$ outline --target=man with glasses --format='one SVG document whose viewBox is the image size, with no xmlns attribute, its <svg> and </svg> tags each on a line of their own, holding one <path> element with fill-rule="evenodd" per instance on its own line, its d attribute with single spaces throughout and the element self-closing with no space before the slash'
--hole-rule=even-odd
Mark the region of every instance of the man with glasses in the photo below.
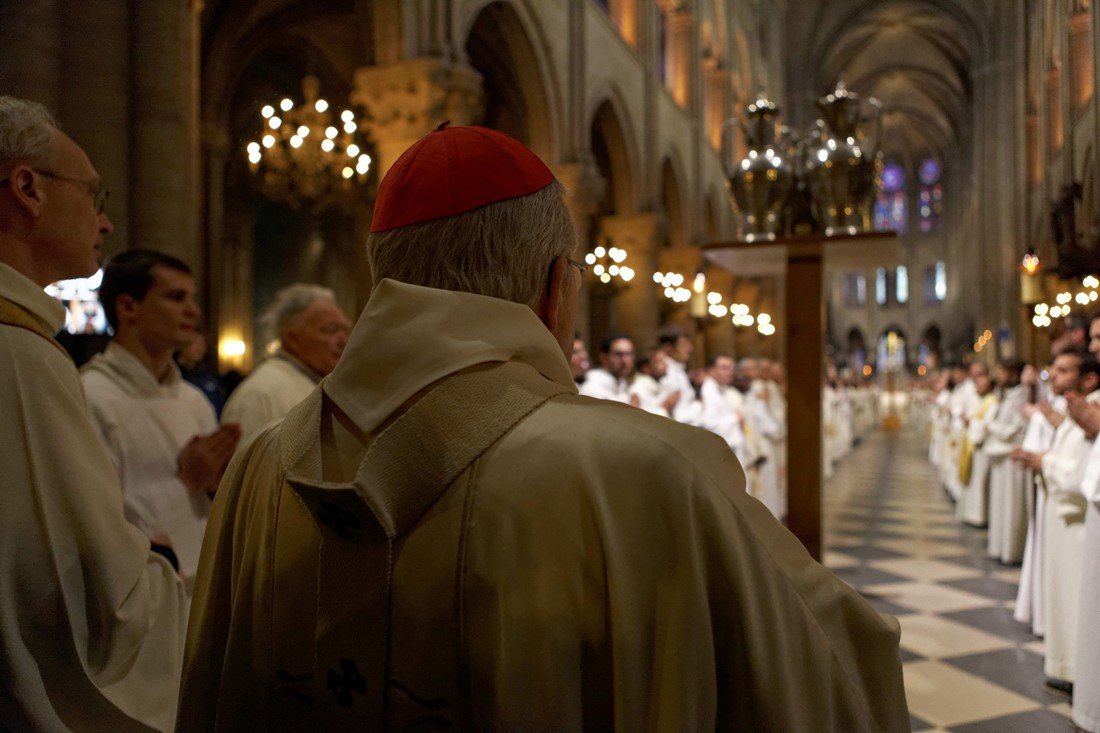
<svg viewBox="0 0 1100 733">
<path fill-rule="evenodd" d="M 630 338 L 620 334 L 615 334 L 604 339 L 599 350 L 600 367 L 590 370 L 587 374 L 584 382 L 580 387 L 580 394 L 587 396 L 639 406 L 639 397 L 631 393 L 630 388 L 634 370 L 635 354 L 634 344 Z"/>
<path fill-rule="evenodd" d="M 518 141 L 488 128 L 442 126 L 397 159 L 380 185 L 367 247 L 373 290 L 339 363 L 317 390 L 237 455 L 218 491 L 204 544 L 187 647 L 180 713 L 181 730 L 619 729 L 895 731 L 909 726 L 901 680 L 897 622 L 883 619 L 853 590 L 811 559 L 795 538 L 744 492 L 744 475 L 724 440 L 624 404 L 578 396 L 569 365 L 582 278 L 568 259 L 577 239 L 562 187 L 545 164 Z"/>
<path fill-rule="evenodd" d="M 64 307 L 43 292 L 45 284 L 93 274 L 102 258 L 102 241 L 113 229 L 102 208 L 107 192 L 89 159 L 76 143 L 58 129 L 47 111 L 36 103 L 0 96 L 0 462 L 3 466 L 0 546 L 0 730 L 164 730 L 172 728 L 186 611 L 184 588 L 167 560 L 151 552 L 150 540 L 124 519 L 119 479 L 88 418 L 77 370 L 53 337 L 64 322 Z"/>
</svg>

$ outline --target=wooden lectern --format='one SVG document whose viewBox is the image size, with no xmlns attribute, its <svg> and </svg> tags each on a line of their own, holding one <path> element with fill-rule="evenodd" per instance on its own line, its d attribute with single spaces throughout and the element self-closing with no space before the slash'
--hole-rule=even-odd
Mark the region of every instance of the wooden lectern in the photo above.
<svg viewBox="0 0 1100 733">
<path fill-rule="evenodd" d="M 824 368 L 825 306 L 823 276 L 825 271 L 865 270 L 870 267 L 895 267 L 904 263 L 896 234 L 891 231 L 827 236 L 817 235 L 771 240 L 715 242 L 703 246 L 705 259 L 739 276 L 785 276 L 785 314 L 779 326 L 785 334 L 786 367 L 788 376 L 787 406 L 788 526 L 816 560 L 822 558 L 822 384 Z"/>
</svg>

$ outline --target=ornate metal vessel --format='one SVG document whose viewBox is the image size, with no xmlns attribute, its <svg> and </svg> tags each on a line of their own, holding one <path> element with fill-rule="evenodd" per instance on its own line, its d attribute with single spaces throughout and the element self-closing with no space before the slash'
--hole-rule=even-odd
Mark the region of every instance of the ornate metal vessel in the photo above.
<svg viewBox="0 0 1100 733">
<path fill-rule="evenodd" d="M 744 132 L 748 147 L 747 155 L 739 162 L 729 176 L 729 191 L 737 210 L 742 236 L 749 241 L 760 239 L 774 239 L 784 231 L 784 209 L 794 181 L 793 170 L 784 145 L 777 139 L 779 108 L 761 94 L 757 100 L 747 106 L 744 112 L 745 121 L 737 120 Z"/>
<path fill-rule="evenodd" d="M 851 92 L 840 81 L 834 91 L 816 102 L 826 126 L 815 128 L 816 135 L 811 135 L 805 170 L 817 209 L 817 217 L 827 235 L 870 231 L 872 227 L 872 213 L 877 190 L 876 181 L 880 165 L 877 147 L 880 136 L 881 105 L 873 98 L 863 99 Z"/>
</svg>

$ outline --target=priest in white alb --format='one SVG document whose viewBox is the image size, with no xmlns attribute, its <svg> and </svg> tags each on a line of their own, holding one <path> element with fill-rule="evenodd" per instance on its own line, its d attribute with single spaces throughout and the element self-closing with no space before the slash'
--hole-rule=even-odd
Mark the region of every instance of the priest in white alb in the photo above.
<svg viewBox="0 0 1100 733">
<path fill-rule="evenodd" d="M 1052 391 L 1066 397 L 1068 415 L 1057 426 L 1050 450 L 1040 455 L 1029 455 L 1026 462 L 1040 473 L 1040 485 L 1046 496 L 1043 530 L 1042 598 L 1047 619 L 1044 641 L 1045 654 L 1044 667 L 1048 686 L 1069 691 L 1075 681 L 1076 636 L 1084 558 L 1084 524 L 1087 504 L 1080 490 L 1091 442 L 1073 414 L 1082 412 L 1085 403 L 1100 404 L 1100 363 L 1084 352 L 1069 351 L 1057 355 L 1050 370 Z"/>
<path fill-rule="evenodd" d="M 576 235 L 561 186 L 544 163 L 514 139 L 489 129 L 441 125 L 394 162 L 380 185 L 368 245 L 372 293 L 338 366 L 313 394 L 237 456 L 218 492 L 204 550 L 189 631 L 180 716 L 181 730 L 359 730 L 440 729 L 894 731 L 909 728 L 898 650 L 899 627 L 809 556 L 796 539 L 744 491 L 744 474 L 723 439 L 627 405 L 577 395 L 568 363 L 581 280 L 571 258 Z"/>
<path fill-rule="evenodd" d="M 1000 398 L 995 413 L 985 428 L 986 437 L 981 449 L 989 463 L 989 479 L 988 556 L 1006 564 L 1018 563 L 1022 560 L 1027 530 L 1028 478 L 1024 469 L 1010 459 L 1011 452 L 1021 444 L 1027 425 L 1023 407 L 1028 403 L 1030 386 L 1022 383 L 1023 365 L 1015 360 L 1001 363 L 997 370 Z"/>
</svg>

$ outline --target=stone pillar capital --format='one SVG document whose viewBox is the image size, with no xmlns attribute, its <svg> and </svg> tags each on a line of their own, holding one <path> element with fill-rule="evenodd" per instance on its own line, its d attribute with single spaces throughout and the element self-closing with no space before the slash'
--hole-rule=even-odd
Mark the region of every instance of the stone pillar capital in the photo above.
<svg viewBox="0 0 1100 733">
<path fill-rule="evenodd" d="M 467 65 L 439 58 L 424 57 L 357 69 L 354 75 L 350 102 L 364 110 L 363 127 L 377 145 L 379 172 L 382 176 L 402 153 L 416 141 L 445 121 L 458 125 L 468 125 L 479 121 L 483 114 L 484 99 L 481 75 Z"/>
<path fill-rule="evenodd" d="M 600 230 L 603 236 L 610 238 L 613 244 L 629 250 L 630 239 L 638 246 L 649 249 L 658 242 L 664 233 L 665 225 L 664 217 L 655 211 L 630 214 L 607 216 L 600 219 Z"/>
<path fill-rule="evenodd" d="M 574 218 L 582 218 L 586 219 L 594 214 L 606 189 L 606 182 L 593 161 L 584 161 L 559 164 L 553 168 L 555 176 L 567 190 L 566 201 Z"/>
</svg>

